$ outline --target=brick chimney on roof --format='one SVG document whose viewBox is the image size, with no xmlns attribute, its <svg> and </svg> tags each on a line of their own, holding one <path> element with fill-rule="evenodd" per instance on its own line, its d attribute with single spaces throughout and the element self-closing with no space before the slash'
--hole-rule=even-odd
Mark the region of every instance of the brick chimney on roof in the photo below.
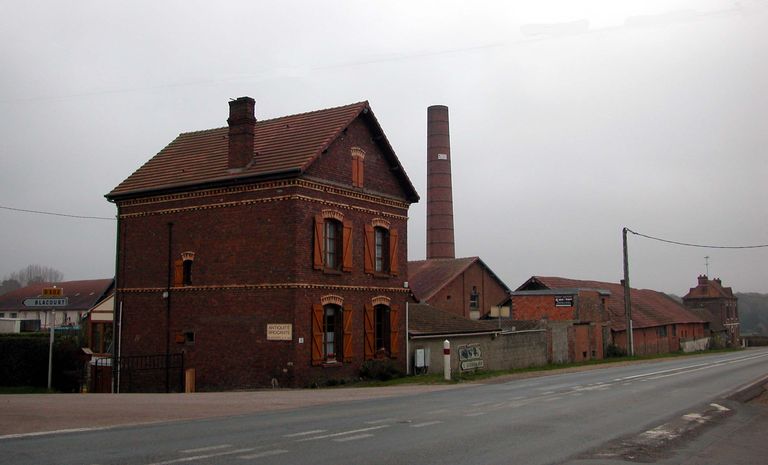
<svg viewBox="0 0 768 465">
<path fill-rule="evenodd" d="M 241 97 L 235 100 L 230 100 L 229 105 L 230 108 L 229 117 L 227 121 L 229 126 L 228 149 L 228 169 L 240 169 L 244 168 L 253 160 L 254 154 L 254 137 L 256 120 L 255 115 L 255 99 L 248 97 Z"/>
<path fill-rule="evenodd" d="M 707 275 L 699 275 L 698 278 L 698 285 L 701 286 L 706 286 L 708 283 L 708 279 Z"/>
<path fill-rule="evenodd" d="M 455 258 L 454 228 L 453 217 L 452 191 L 448 107 L 442 105 L 428 106 L 427 139 L 427 259 L 442 258 Z"/>
</svg>

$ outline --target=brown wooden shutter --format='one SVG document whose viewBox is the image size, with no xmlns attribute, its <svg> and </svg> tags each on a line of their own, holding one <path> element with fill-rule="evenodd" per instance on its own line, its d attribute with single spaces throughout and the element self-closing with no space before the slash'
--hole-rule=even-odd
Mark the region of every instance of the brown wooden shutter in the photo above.
<svg viewBox="0 0 768 465">
<path fill-rule="evenodd" d="M 345 220 L 343 223 L 343 249 L 342 253 L 343 267 L 343 271 L 347 272 L 351 272 L 353 265 L 352 242 L 352 220 Z"/>
<path fill-rule="evenodd" d="M 314 304 L 312 308 L 312 365 L 316 366 L 322 364 L 323 360 L 323 306 L 319 304 Z"/>
<path fill-rule="evenodd" d="M 370 360 L 374 358 L 375 350 L 375 339 L 374 316 L 374 309 L 372 305 L 366 304 L 364 308 L 364 354 L 365 360 Z"/>
<path fill-rule="evenodd" d="M 174 261 L 174 272 L 173 287 L 179 287 L 183 286 L 183 262 L 180 258 Z"/>
<path fill-rule="evenodd" d="M 314 241 L 313 264 L 313 268 L 318 270 L 323 269 L 323 232 L 324 221 L 322 215 L 316 215 L 314 222 Z"/>
<path fill-rule="evenodd" d="M 358 157 L 356 161 L 357 161 L 358 166 L 357 173 L 357 183 L 358 181 L 357 187 L 363 187 L 364 181 L 364 158 L 362 157 Z"/>
<path fill-rule="evenodd" d="M 390 308 L 390 358 L 397 358 L 399 354 L 399 343 L 400 339 L 399 332 L 399 305 L 392 305 Z"/>
<path fill-rule="evenodd" d="M 369 224 L 366 224 L 364 229 L 365 235 L 365 242 L 364 265 L 364 269 L 365 273 L 374 274 L 374 269 L 375 257 L 374 230 L 373 226 Z"/>
<path fill-rule="evenodd" d="M 343 344 L 342 348 L 343 354 L 343 363 L 351 363 L 353 355 L 352 330 L 352 318 L 353 312 L 351 308 L 348 308 L 343 310 Z"/>
<path fill-rule="evenodd" d="M 360 187 L 359 180 L 359 169 L 358 158 L 356 157 L 352 157 L 352 183 L 353 187 Z"/>
<path fill-rule="evenodd" d="M 389 233 L 390 272 L 392 276 L 397 276 L 399 271 L 398 252 L 398 229 L 391 229 Z"/>
</svg>

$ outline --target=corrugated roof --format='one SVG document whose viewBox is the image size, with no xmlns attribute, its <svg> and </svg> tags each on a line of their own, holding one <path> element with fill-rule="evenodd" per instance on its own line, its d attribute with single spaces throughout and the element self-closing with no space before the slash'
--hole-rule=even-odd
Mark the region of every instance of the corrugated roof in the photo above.
<svg viewBox="0 0 768 465">
<path fill-rule="evenodd" d="M 705 320 L 688 310 L 684 306 L 665 294 L 654 290 L 632 288 L 630 293 L 632 304 L 632 319 L 634 328 L 645 328 L 672 324 L 695 323 L 706 323 Z M 611 293 L 607 298 L 607 305 L 612 329 L 618 331 L 626 330 L 626 320 L 624 308 L 624 287 L 619 283 L 613 283 L 572 279 L 556 277 L 548 277 L 534 276 L 516 290 L 541 286 L 549 289 L 572 288 L 606 289 Z"/>
<path fill-rule="evenodd" d="M 232 171 L 228 170 L 228 127 L 183 133 L 105 196 L 110 199 L 147 192 L 170 190 L 207 183 L 232 182 L 246 178 L 297 175 L 306 170 L 311 164 L 339 135 L 349 124 L 362 114 L 372 122 L 377 132 L 383 133 L 366 100 L 354 104 L 255 122 L 254 161 L 244 169 Z M 394 172 L 399 178 L 409 200 L 418 202 L 418 196 L 387 140 L 384 136 L 381 141 Z"/>
<path fill-rule="evenodd" d="M 505 290 L 510 291 L 504 282 L 478 257 L 465 257 L 467 258 L 444 259 L 430 259 L 418 261 L 408 261 L 408 276 L 409 286 L 417 300 L 422 302 L 431 298 L 444 287 L 450 283 L 474 263 L 477 262 L 493 276 Z"/>
<path fill-rule="evenodd" d="M 433 335 L 450 334 L 473 333 L 488 333 L 499 332 L 498 326 L 498 322 L 485 320 L 470 320 L 455 314 L 441 310 L 427 304 L 411 304 L 409 307 L 409 334 L 414 335 Z"/>
<path fill-rule="evenodd" d="M 15 290 L 0 296 L 0 311 L 13 311 L 13 312 L 34 310 L 34 308 L 24 306 L 23 301 L 28 298 L 38 297 L 44 287 L 54 287 L 63 288 L 64 297 L 68 297 L 68 305 L 64 307 L 57 307 L 57 310 L 88 310 L 104 298 L 113 286 L 114 279 L 99 279 L 95 280 L 68 281 L 52 283 L 38 283 Z M 37 310 L 46 310 L 44 307 Z"/>
</svg>

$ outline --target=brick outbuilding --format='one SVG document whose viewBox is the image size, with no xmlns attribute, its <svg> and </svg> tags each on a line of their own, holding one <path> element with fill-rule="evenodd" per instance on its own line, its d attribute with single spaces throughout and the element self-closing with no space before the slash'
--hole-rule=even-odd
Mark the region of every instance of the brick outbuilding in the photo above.
<svg viewBox="0 0 768 465">
<path fill-rule="evenodd" d="M 711 280 L 705 275 L 699 275 L 696 287 L 690 288 L 688 293 L 683 298 L 683 304 L 691 311 L 709 322 L 709 328 L 716 346 L 728 346 L 735 347 L 740 344 L 740 327 L 737 300 L 731 288 L 723 286 L 721 279 L 717 278 Z"/>
<path fill-rule="evenodd" d="M 118 209 L 116 305 L 120 356 L 184 353 L 185 368 L 195 368 L 197 389 L 215 390 L 270 386 L 302 386 L 327 380 L 355 377 L 364 360 L 387 357 L 405 369 L 405 304 L 410 292 L 404 285 L 407 274 L 407 221 L 409 204 L 418 201 L 418 196 L 367 102 L 261 121 L 255 120 L 254 99 L 243 97 L 230 102 L 228 127 L 183 133 L 106 196 Z M 149 385 L 131 387 L 137 390 L 155 389 Z"/>
</svg>

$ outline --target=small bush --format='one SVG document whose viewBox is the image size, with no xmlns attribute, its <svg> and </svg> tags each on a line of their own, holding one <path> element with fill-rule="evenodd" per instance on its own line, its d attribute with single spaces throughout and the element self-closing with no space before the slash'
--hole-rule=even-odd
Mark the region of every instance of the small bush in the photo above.
<svg viewBox="0 0 768 465">
<path fill-rule="evenodd" d="M 627 355 L 626 350 L 620 347 L 613 344 L 609 344 L 606 350 L 606 358 L 611 358 L 626 357 Z"/>
<path fill-rule="evenodd" d="M 391 379 L 403 377 L 404 373 L 389 359 L 378 359 L 364 362 L 360 370 L 360 377 L 366 380 L 370 380 L 387 381 Z"/>
</svg>

